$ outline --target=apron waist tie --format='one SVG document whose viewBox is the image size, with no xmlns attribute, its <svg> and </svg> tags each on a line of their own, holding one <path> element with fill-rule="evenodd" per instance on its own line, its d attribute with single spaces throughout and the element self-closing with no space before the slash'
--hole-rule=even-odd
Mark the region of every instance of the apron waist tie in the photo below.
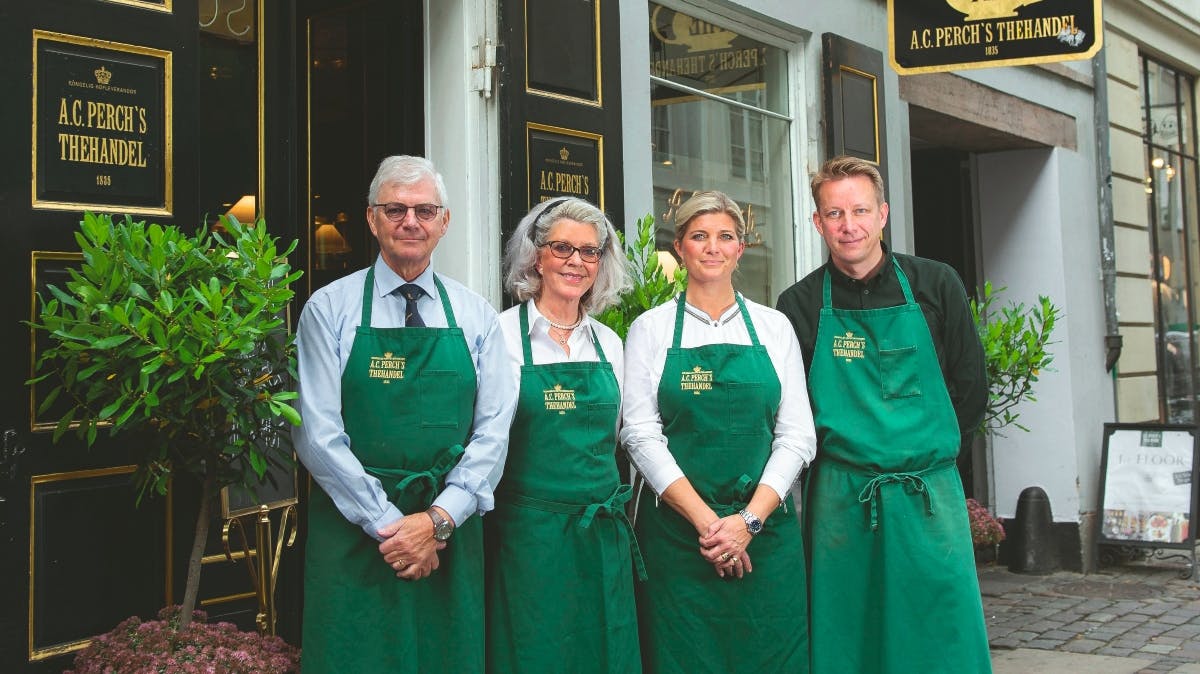
<svg viewBox="0 0 1200 674">
<path fill-rule="evenodd" d="M 429 494 L 428 500 L 430 505 L 439 491 L 444 478 L 457 463 L 465 451 L 461 443 L 452 446 L 440 456 L 433 466 L 423 471 L 412 471 L 404 469 L 364 466 L 365 472 L 385 483 L 392 480 L 397 480 L 388 492 L 390 501 L 396 502 L 405 491 L 415 486 L 427 490 Z"/>
<path fill-rule="evenodd" d="M 739 512 L 747 507 L 751 498 L 753 482 L 751 477 L 743 473 L 734 488 L 734 501 L 730 503 L 723 503 L 706 501 L 706 505 L 712 509 L 717 516 L 722 518 Z"/>
<path fill-rule="evenodd" d="M 827 455 L 825 458 L 871 478 L 859 493 L 857 498 L 860 503 L 869 504 L 871 530 L 876 531 L 879 527 L 878 507 L 880 489 L 885 485 L 893 483 L 901 484 L 911 488 L 912 492 L 922 494 L 927 514 L 931 516 L 935 515 L 928 483 L 924 480 L 925 476 L 935 472 L 955 465 L 954 459 L 945 459 L 918 471 L 894 472 L 881 473 L 850 464 Z"/>
<path fill-rule="evenodd" d="M 624 506 L 632 497 L 632 487 L 627 484 L 619 484 L 607 499 L 601 502 L 584 505 L 572 504 L 546 500 L 519 494 L 510 494 L 504 500 L 515 506 L 531 508 L 547 512 L 580 516 L 579 527 L 589 528 L 596 515 L 606 515 L 615 519 L 622 525 L 630 542 L 631 552 L 638 580 L 647 580 L 647 573 L 633 527 L 625 512 Z"/>
</svg>

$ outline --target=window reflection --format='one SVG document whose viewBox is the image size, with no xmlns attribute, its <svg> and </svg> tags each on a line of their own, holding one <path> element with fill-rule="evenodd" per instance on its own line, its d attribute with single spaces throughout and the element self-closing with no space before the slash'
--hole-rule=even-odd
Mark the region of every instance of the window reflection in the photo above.
<svg viewBox="0 0 1200 674">
<path fill-rule="evenodd" d="M 249 0 L 216 0 L 203 3 L 199 10 L 198 71 L 197 157 L 198 161 L 199 216 L 209 226 L 214 225 L 220 216 L 231 211 L 241 221 L 253 221 L 257 213 L 257 193 L 259 181 L 258 94 L 257 3 Z"/>
<path fill-rule="evenodd" d="M 1197 249 L 1197 205 L 1196 157 L 1192 149 L 1196 132 L 1193 123 L 1194 82 L 1188 77 L 1149 59 L 1143 59 L 1143 78 L 1145 95 L 1142 123 L 1147 156 L 1146 183 L 1151 251 L 1151 294 L 1153 302 L 1161 419 L 1173 423 L 1191 423 L 1195 420 L 1200 380 L 1197 343 L 1199 326 L 1194 309 L 1194 299 L 1200 279 L 1196 267 L 1200 253 Z"/>
<path fill-rule="evenodd" d="M 651 119 L 654 198 L 659 250 L 671 251 L 674 234 L 674 207 L 699 190 L 719 190 L 726 193 L 742 207 L 747 219 L 747 247 L 734 278 L 735 287 L 754 301 L 770 305 L 792 279 L 792 189 L 786 66 L 787 52 L 734 31 L 652 2 L 648 4 L 651 22 Z"/>
</svg>

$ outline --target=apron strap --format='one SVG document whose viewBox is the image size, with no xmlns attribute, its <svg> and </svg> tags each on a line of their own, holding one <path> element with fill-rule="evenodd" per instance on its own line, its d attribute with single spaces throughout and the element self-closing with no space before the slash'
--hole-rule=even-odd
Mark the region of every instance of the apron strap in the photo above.
<svg viewBox="0 0 1200 674">
<path fill-rule="evenodd" d="M 362 307 L 361 327 L 367 328 L 371 327 L 374 281 L 374 265 L 371 265 L 367 271 L 363 292 Z"/>
<path fill-rule="evenodd" d="M 756 331 L 743 298 L 740 293 L 735 293 L 735 299 L 738 305 L 746 327 L 752 346 L 758 347 L 760 344 Z"/>
<path fill-rule="evenodd" d="M 677 297 L 677 309 L 671 349 L 680 349 L 682 330 L 685 312 L 685 293 L 680 293 Z M 742 316 L 752 345 L 756 347 L 760 346 L 757 334 L 744 301 L 740 293 L 735 292 L 735 300 Z"/>
<path fill-rule="evenodd" d="M 524 362 L 524 366 L 532 366 L 533 364 L 529 334 L 527 303 L 522 303 L 519 308 L 520 333 L 521 337 Z"/>
<path fill-rule="evenodd" d="M 427 470 L 421 471 L 412 471 L 396 468 L 387 468 L 363 466 L 367 473 L 383 481 L 397 480 L 389 492 L 392 502 L 396 501 L 402 493 L 415 485 L 428 490 L 429 494 L 435 495 L 445 476 L 458 462 L 465 450 L 461 444 L 455 444 L 443 453 L 437 462 Z"/>
<path fill-rule="evenodd" d="M 433 273 L 433 279 L 438 292 L 447 322 L 447 327 L 455 330 L 458 326 L 454 314 L 453 309 L 444 286 L 437 275 Z"/>
<path fill-rule="evenodd" d="M 914 304 L 915 302 L 908 280 L 901 268 L 894 254 L 892 260 L 897 277 L 907 304 Z M 822 296 L 823 300 L 822 309 L 832 308 L 830 274 L 826 268 L 823 278 Z"/>
<path fill-rule="evenodd" d="M 859 493 L 857 498 L 859 503 L 869 505 L 871 531 L 877 531 L 879 527 L 878 505 L 880 488 L 893 483 L 905 485 L 909 493 L 918 493 L 922 495 L 928 516 L 935 515 L 929 486 L 924 478 L 928 475 L 955 465 L 955 459 L 942 460 L 918 471 L 880 473 L 862 469 L 826 455 L 825 460 L 829 460 L 860 474 L 870 476 L 869 480 Z"/>
<path fill-rule="evenodd" d="M 596 515 L 606 515 L 618 521 L 625 531 L 630 542 L 631 552 L 638 579 L 645 581 L 648 576 L 632 524 L 625 513 L 624 505 L 631 500 L 633 493 L 632 487 L 627 484 L 619 484 L 605 501 L 588 505 L 578 505 L 546 500 L 519 494 L 511 494 L 505 500 L 514 506 L 525 507 L 552 513 L 580 516 L 579 527 L 589 528 Z"/>
<path fill-rule="evenodd" d="M 685 293 L 681 292 L 676 296 L 677 308 L 671 349 L 680 349 L 683 321 L 684 317 Z"/>
</svg>

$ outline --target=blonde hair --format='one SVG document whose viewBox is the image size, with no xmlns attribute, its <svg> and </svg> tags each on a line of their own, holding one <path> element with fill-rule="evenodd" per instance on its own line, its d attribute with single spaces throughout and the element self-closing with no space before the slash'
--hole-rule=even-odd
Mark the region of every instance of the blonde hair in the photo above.
<svg viewBox="0 0 1200 674">
<path fill-rule="evenodd" d="M 810 181 L 810 188 L 815 203 L 820 205 L 819 192 L 821 186 L 825 183 L 858 176 L 866 177 L 870 180 L 874 188 L 878 204 L 884 203 L 884 186 L 881 174 L 874 164 L 860 158 L 843 155 L 828 160 L 823 164 L 818 172 L 813 175 Z"/>
<path fill-rule="evenodd" d="M 676 214 L 676 222 L 674 238 L 675 242 L 681 242 L 691 221 L 697 216 L 710 213 L 723 213 L 729 216 L 735 224 L 736 233 L 739 241 L 744 240 L 746 229 L 745 221 L 740 207 L 727 195 L 719 191 L 699 191 L 678 207 Z"/>
</svg>

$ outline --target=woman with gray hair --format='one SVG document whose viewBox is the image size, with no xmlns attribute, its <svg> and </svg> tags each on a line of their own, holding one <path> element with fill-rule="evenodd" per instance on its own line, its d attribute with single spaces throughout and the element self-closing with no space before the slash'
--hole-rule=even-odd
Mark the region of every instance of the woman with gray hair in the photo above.
<svg viewBox="0 0 1200 674">
<path fill-rule="evenodd" d="M 587 315 L 613 303 L 628 281 L 625 257 L 612 225 L 598 208 L 578 198 L 556 198 L 535 206 L 520 222 L 506 250 L 506 287 L 521 303 L 500 314 L 492 338 L 505 340 L 513 386 L 519 388 L 518 404 L 511 426 L 504 476 L 496 492 L 496 509 L 484 519 L 488 671 L 495 672 L 639 672 L 641 667 L 632 574 L 642 566 L 631 526 L 623 511 L 632 489 L 620 483 L 615 455 L 623 373 L 623 348 L 617 334 Z"/>
<path fill-rule="evenodd" d="M 745 249 L 745 224 L 740 207 L 722 192 L 699 192 L 678 207 L 674 247 L 688 273 L 687 289 L 676 298 L 643 314 L 632 324 L 627 338 L 622 441 L 646 482 L 641 500 L 636 527 L 650 579 L 636 588 L 645 670 L 657 672 L 805 672 L 809 670 L 803 542 L 789 491 L 800 470 L 814 457 L 816 441 L 800 349 L 790 323 L 780 312 L 748 300 L 734 290 L 732 276 Z"/>
</svg>

